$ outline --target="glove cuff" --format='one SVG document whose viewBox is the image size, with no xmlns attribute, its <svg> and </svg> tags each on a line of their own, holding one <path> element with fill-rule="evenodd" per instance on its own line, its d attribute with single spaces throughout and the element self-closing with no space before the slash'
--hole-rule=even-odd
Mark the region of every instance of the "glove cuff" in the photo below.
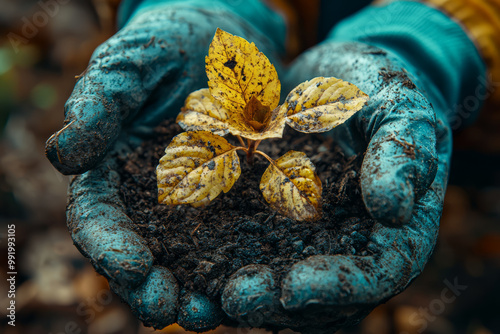
<svg viewBox="0 0 500 334">
<path fill-rule="evenodd" d="M 228 10 L 241 17 L 242 19 L 271 40 L 277 48 L 278 53 L 284 53 L 285 49 L 286 31 L 286 26 L 284 18 L 264 4 L 258 0 L 233 1 L 229 0 L 212 0 L 208 1 L 204 0 L 124 0 L 120 7 L 118 15 L 118 24 L 119 28 L 123 27 L 132 17 L 142 10 L 157 6 L 168 5 L 166 4 L 189 6 L 196 8 L 207 9 L 223 9 Z"/>
<path fill-rule="evenodd" d="M 469 123 L 474 120 L 485 99 L 488 88 L 488 81 L 486 77 L 486 66 L 474 44 L 460 25 L 442 12 L 424 4 L 408 1 L 399 1 L 381 7 L 371 6 L 343 21 L 329 33 L 328 39 L 338 41 L 358 41 L 377 46 L 391 51 L 411 65 L 408 69 L 414 75 L 421 79 L 429 99 L 434 104 L 436 111 L 445 113 L 450 122 L 455 120 L 458 114 L 464 123 Z"/>
</svg>

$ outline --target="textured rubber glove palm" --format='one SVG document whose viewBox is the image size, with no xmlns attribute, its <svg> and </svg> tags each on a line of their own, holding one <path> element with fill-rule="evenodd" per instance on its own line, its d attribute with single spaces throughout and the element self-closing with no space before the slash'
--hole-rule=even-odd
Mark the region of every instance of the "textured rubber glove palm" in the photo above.
<svg viewBox="0 0 500 334">
<path fill-rule="evenodd" d="M 257 1 L 248 1 L 236 7 L 231 1 L 165 1 L 145 1 L 119 32 L 96 50 L 87 69 L 79 79 L 65 107 L 65 126 L 48 140 L 46 148 L 48 158 L 56 168 L 65 174 L 86 173 L 72 178 L 69 191 L 69 201 L 67 209 L 68 226 L 75 244 L 86 257 L 90 258 L 97 271 L 107 277 L 113 290 L 131 305 L 132 309 L 146 325 L 161 328 L 177 321 L 188 330 L 203 330 L 217 326 L 223 318 L 220 307 L 213 304 L 203 295 L 182 293 L 178 288 L 176 281 L 167 268 L 153 266 L 153 257 L 144 240 L 133 231 L 133 223 L 125 213 L 124 205 L 119 194 L 120 179 L 116 169 L 116 156 L 127 153 L 144 138 L 164 119 L 175 116 L 189 93 L 206 85 L 204 59 L 217 26 L 252 41 L 271 58 L 276 54 L 284 34 L 284 27 L 282 19 Z"/>
<path fill-rule="evenodd" d="M 223 296 L 223 309 L 229 315 L 247 323 L 292 328 L 304 333 L 330 333 L 360 321 L 376 306 L 402 291 L 421 273 L 435 246 L 448 174 L 452 146 L 450 120 L 455 119 L 455 106 L 473 93 L 486 70 L 473 44 L 459 25 L 435 9 L 417 3 L 401 2 L 383 8 L 372 7 L 345 21 L 331 33 L 329 40 L 311 49 L 296 60 L 286 77 L 284 91 L 288 91 L 300 82 L 318 76 L 334 76 L 353 83 L 370 96 L 367 106 L 345 123 L 332 131 L 332 135 L 348 154 L 364 154 L 360 177 L 363 200 L 369 212 L 377 221 L 367 246 L 368 255 L 323 255 L 310 257 L 293 265 L 279 287 L 273 271 L 267 266 L 249 266 L 238 271 L 225 289 Z M 475 107 L 470 116 L 478 111 Z"/>
</svg>

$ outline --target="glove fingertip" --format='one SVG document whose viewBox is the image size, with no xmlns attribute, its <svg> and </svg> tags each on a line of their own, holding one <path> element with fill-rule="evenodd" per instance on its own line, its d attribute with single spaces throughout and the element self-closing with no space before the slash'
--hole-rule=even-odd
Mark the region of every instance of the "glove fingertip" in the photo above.
<svg viewBox="0 0 500 334">
<path fill-rule="evenodd" d="M 109 148 L 111 138 L 100 136 L 97 132 L 93 138 L 89 138 L 89 134 L 83 135 L 79 130 L 67 129 L 60 130 L 52 135 L 46 142 L 45 151 L 45 155 L 51 163 L 58 171 L 64 175 L 72 175 L 84 173 L 92 168 L 104 158 Z"/>
<path fill-rule="evenodd" d="M 409 221 L 412 215 L 414 204 L 414 193 L 412 185 L 396 178 L 390 177 L 378 177 L 362 176 L 361 184 L 363 200 L 368 211 L 373 218 L 384 225 L 394 227 L 400 226 Z M 363 175 L 367 175 L 365 172 Z"/>
<path fill-rule="evenodd" d="M 285 309 L 289 311 L 300 311 L 306 308 L 319 308 L 332 307 L 345 306 L 337 311 L 343 313 L 349 313 L 349 306 L 360 303 L 361 299 L 367 301 L 373 297 L 366 293 L 372 290 L 373 278 L 368 276 L 354 264 L 352 260 L 343 256 L 321 255 L 316 255 L 308 258 L 293 265 L 290 271 L 285 278 L 282 284 L 281 302 Z"/>
<path fill-rule="evenodd" d="M 437 169 L 435 130 L 433 124 L 433 120 L 429 114 L 429 108 L 420 109 L 416 107 L 409 108 L 401 104 L 397 109 L 399 113 L 392 112 L 400 118 L 393 119 L 388 117 L 383 125 L 379 128 L 371 139 L 363 160 L 361 175 L 361 187 L 363 199 L 367 209 L 374 219 L 387 226 L 398 227 L 408 222 L 412 215 L 415 203 L 426 193 L 435 177 Z M 412 118 L 411 111 L 418 115 Z"/>
<path fill-rule="evenodd" d="M 203 332 L 213 329 L 220 325 L 224 317 L 224 314 L 219 305 L 210 300 L 207 296 L 199 293 L 186 293 L 181 299 L 180 307 L 177 321 L 179 325 L 188 331 Z"/>
<path fill-rule="evenodd" d="M 110 279 L 115 281 L 124 286 L 137 286 L 143 282 L 153 264 L 153 256 L 146 243 L 141 237 L 131 230 L 123 226 L 124 222 L 127 218 L 120 210 L 106 205 L 100 205 L 91 210 L 86 212 L 84 216 L 75 218 L 85 222 L 70 230 L 74 241 L 85 254 L 90 257 L 95 267 L 102 273 Z"/>
<path fill-rule="evenodd" d="M 231 276 L 222 293 L 222 309 L 231 317 L 239 321 L 248 322 L 250 326 L 255 327 L 262 325 L 263 321 L 262 317 L 267 317 L 270 311 L 271 314 L 279 303 L 278 298 L 278 291 L 272 270 L 265 265 L 249 265 L 240 269 Z"/>
<path fill-rule="evenodd" d="M 127 285 L 123 286 L 114 281 L 110 281 L 110 286 L 114 292 L 121 296 L 130 306 L 134 314 L 143 322 L 145 326 L 157 329 L 161 329 L 175 322 L 177 317 L 179 288 L 176 280 L 172 273 L 166 268 L 158 266 L 154 266 L 142 284 L 136 288 L 131 287 Z"/>
<path fill-rule="evenodd" d="M 89 98 L 80 97 L 69 99 L 66 105 L 68 111 L 68 115 L 66 119 L 66 125 L 60 130 L 55 133 L 47 140 L 45 148 L 45 153 L 48 159 L 56 169 L 65 175 L 80 174 L 89 170 L 102 160 L 119 135 L 121 128 L 121 120 L 117 112 L 110 112 L 103 106 L 102 102 L 97 101 L 95 97 Z"/>
<path fill-rule="evenodd" d="M 138 245 L 133 251 L 129 250 L 123 251 L 112 250 L 102 253 L 95 261 L 97 267 L 103 269 L 108 277 L 122 284 L 126 284 L 130 286 L 136 286 L 143 282 L 151 267 L 153 261 L 152 256 L 150 251 Z"/>
<path fill-rule="evenodd" d="M 73 154 L 66 153 L 68 144 L 66 142 L 65 138 L 59 138 L 60 130 L 52 135 L 46 142 L 45 151 L 45 155 L 54 167 L 63 175 L 74 175 L 83 173 L 92 168 L 99 160 L 88 156 L 88 153 L 80 154 L 80 150 L 77 148 L 73 148 L 79 153 L 75 154 L 80 157 L 75 159 Z"/>
</svg>

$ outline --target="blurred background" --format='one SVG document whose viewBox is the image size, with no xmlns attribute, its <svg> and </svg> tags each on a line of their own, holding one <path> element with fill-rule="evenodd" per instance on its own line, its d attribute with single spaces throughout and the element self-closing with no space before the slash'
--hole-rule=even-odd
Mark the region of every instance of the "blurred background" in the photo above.
<svg viewBox="0 0 500 334">
<path fill-rule="evenodd" d="M 47 138 L 63 124 L 63 103 L 69 97 L 77 75 L 84 71 L 93 49 L 115 32 L 115 12 L 120 0 L 0 0 L 0 327 L 0 332 L 7 334 L 74 334 L 78 333 L 107 334 L 185 333 L 179 326 L 174 325 L 158 331 L 143 327 L 120 299 L 109 291 L 106 280 L 98 275 L 73 245 L 65 224 L 65 207 L 68 178 L 57 173 L 44 156 L 44 145 Z M 500 129 L 490 127 L 488 137 L 482 136 L 484 130 L 474 127 L 458 134 L 438 243 L 433 256 L 420 277 L 404 292 L 378 308 L 359 325 L 341 333 L 377 334 L 452 333 L 483 334 L 500 333 Z M 16 327 L 8 326 L 7 227 L 15 223 L 16 245 Z M 231 329 L 220 327 L 214 333 L 267 333 L 263 330 Z M 53 7 L 42 6 L 49 3 L 57 5 Z"/>
</svg>

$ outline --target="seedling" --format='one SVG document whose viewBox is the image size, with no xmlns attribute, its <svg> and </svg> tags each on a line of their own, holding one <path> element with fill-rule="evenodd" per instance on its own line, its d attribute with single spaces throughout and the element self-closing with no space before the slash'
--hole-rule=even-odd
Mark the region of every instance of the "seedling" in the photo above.
<svg viewBox="0 0 500 334">
<path fill-rule="evenodd" d="M 264 198 L 272 208 L 284 215 L 297 220 L 315 220 L 321 216 L 321 182 L 310 159 L 302 152 L 290 151 L 276 160 L 257 149 L 261 141 L 268 138 L 281 138 L 286 123 L 297 131 L 308 133 L 325 132 L 344 122 L 364 106 L 369 97 L 353 84 L 331 77 L 318 77 L 300 84 L 289 93 L 284 103 L 279 105 L 281 87 L 276 70 L 267 57 L 259 51 L 254 44 L 217 28 L 206 58 L 206 70 L 209 88 L 197 90 L 189 95 L 177 119 L 178 124 L 186 131 L 173 138 L 157 166 L 158 202 L 170 205 L 189 204 L 195 207 L 206 206 L 222 192 L 229 192 L 241 173 L 237 150 L 246 151 L 247 161 L 251 164 L 255 153 L 262 156 L 271 163 L 261 178 L 260 187 Z M 239 140 L 241 146 L 233 146 L 223 136 L 230 133 Z"/>
</svg>

